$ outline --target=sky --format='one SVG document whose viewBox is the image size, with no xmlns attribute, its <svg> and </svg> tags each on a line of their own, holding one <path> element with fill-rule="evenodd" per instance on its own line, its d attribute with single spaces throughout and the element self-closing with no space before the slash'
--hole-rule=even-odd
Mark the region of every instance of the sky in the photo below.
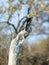
<svg viewBox="0 0 49 65">
<path fill-rule="evenodd" d="M 19 20 L 23 17 L 27 15 L 27 11 L 28 7 L 27 5 L 22 5 L 21 4 L 22 8 L 20 11 L 16 11 L 13 15 L 11 21 L 10 19 L 11 23 L 13 23 L 16 27 L 17 25 Z M 34 35 L 36 34 L 33 35 L 33 31 L 27 39 L 29 40 L 27 42 L 31 43 L 29 42 L 34 43 L 38 41 L 39 43 L 39 41 L 47 38 L 49 36 L 44 34 L 40 35 Z M 6 10 L 4 9 L 9 7 L 8 0 L 0 0 L 0 7 L 3 7 L 0 9 L 4 10 Z M 8 12 L 4 13 L 6 14 L 1 14 L 0 12 L 0 22 L 7 21 L 8 17 Z M 45 22 L 47 23 L 42 23 L 44 24 L 40 27 L 42 28 L 42 26 L 45 30 L 45 32 L 49 33 L 49 22 Z M 11 32 L 9 28 L 10 27 L 3 29 L 2 32 L 4 32 L 6 34 L 11 34 Z M 43 14 L 42 16 L 43 16 L 46 21 L 49 17 L 47 14 Z M 36 23 L 39 24 L 37 23 L 43 20 L 36 21 L 36 18 L 35 20 L 34 18 L 33 23 Z M 19 0 L 14 0 L 13 4 L 12 2 L 13 5 L 19 2 L 17 1 Z M 20 14 L 19 18 L 18 15 L 18 14 Z M 34 33 L 37 33 L 36 30 Z M 36 2 L 37 0 L 34 1 Z M 26 1 L 27 0 L 25 0 L 25 1 Z M 46 0 L 46 1 L 47 1 L 48 0 Z M 13 28 L 12 29 L 13 31 Z M 35 38 L 36 38 L 36 39 L 35 40 Z"/>
</svg>

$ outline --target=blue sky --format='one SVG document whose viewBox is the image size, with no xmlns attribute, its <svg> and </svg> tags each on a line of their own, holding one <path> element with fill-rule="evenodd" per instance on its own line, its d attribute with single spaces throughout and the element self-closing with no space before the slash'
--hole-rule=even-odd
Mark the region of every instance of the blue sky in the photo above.
<svg viewBox="0 0 49 65">
<path fill-rule="evenodd" d="M 16 11 L 13 15 L 11 20 L 9 21 L 12 23 L 16 26 L 17 26 L 19 19 L 20 19 L 25 16 L 27 15 L 27 11 L 28 7 L 27 5 L 22 5 L 21 4 L 22 8 L 20 11 Z M 45 39 L 49 36 L 43 34 L 41 35 L 33 35 L 33 31 L 32 34 L 32 35 L 28 37 L 28 42 L 34 42 L 39 41 L 43 39 Z M 3 7 L 0 9 L 4 10 L 9 7 L 8 0 L 0 0 L 0 7 Z M 8 12 L 7 12 L 3 14 L 0 14 L 0 22 L 7 21 L 8 17 Z M 45 29 L 45 32 L 49 33 L 49 22 L 45 22 L 47 23 L 43 23 L 42 27 Z M 6 34 L 8 34 L 6 33 L 11 34 L 11 32 L 9 28 L 8 26 L 8 28 L 1 30 Z M 45 18 L 43 19 L 48 19 L 49 16 L 46 14 L 41 15 Z M 41 22 L 43 20 L 36 21 L 36 19 L 34 19 L 33 23 L 37 23 L 36 22 L 38 23 L 40 21 Z M 12 2 L 13 5 L 19 2 L 17 1 L 19 0 L 14 0 L 13 4 Z M 20 17 L 18 17 L 18 14 L 20 14 Z M 12 28 L 11 28 L 12 30 L 14 29 Z M 37 33 L 36 30 L 35 33 Z M 36 41 L 35 39 L 36 37 Z M 36 0 L 36 1 L 37 1 L 38 0 Z M 35 41 L 32 41 L 33 40 Z"/>
</svg>

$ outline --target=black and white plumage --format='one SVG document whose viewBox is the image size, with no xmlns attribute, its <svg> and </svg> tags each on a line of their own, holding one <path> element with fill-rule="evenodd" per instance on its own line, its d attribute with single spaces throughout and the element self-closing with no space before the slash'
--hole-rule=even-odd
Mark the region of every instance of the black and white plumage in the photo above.
<svg viewBox="0 0 49 65">
<path fill-rule="evenodd" d="M 25 29 L 29 34 L 31 30 L 31 24 L 32 18 L 31 18 L 27 16 L 26 16 L 22 18 L 19 22 L 17 26 L 18 27 L 14 27 L 16 26 L 8 21 L 7 20 L 7 24 L 12 26 L 14 29 L 16 34 L 17 34 L 21 31 Z"/>
<path fill-rule="evenodd" d="M 31 18 L 27 18 L 22 22 L 21 20 L 17 27 L 17 31 L 19 34 L 20 31 L 25 29 L 28 33 L 32 30 L 30 29 L 31 27 Z M 21 25 L 21 23 L 22 23 L 22 24 Z"/>
<path fill-rule="evenodd" d="M 18 65 L 18 58 L 21 47 L 24 41 L 24 36 L 28 34 L 24 29 L 22 32 L 21 30 L 20 34 L 19 32 L 15 39 L 12 40 L 10 47 L 9 54 L 9 58 L 8 65 Z"/>
<path fill-rule="evenodd" d="M 30 13 L 30 8 L 28 8 L 28 12 L 26 17 L 25 15 L 19 22 L 17 26 L 17 32 L 18 34 L 21 30 L 25 29 L 29 34 L 31 30 L 31 26 L 32 16 L 31 18 L 28 14 Z"/>
<path fill-rule="evenodd" d="M 6 23 L 9 25 L 11 25 L 14 29 L 16 34 L 17 34 L 21 31 L 25 29 L 29 34 L 31 31 L 31 26 L 32 16 L 31 18 L 29 14 L 28 16 L 29 13 L 30 15 L 30 8 L 28 8 L 28 10 L 27 16 L 25 16 L 20 20 L 19 20 L 16 28 L 15 25 L 9 22 L 10 16 L 9 17 Z"/>
</svg>

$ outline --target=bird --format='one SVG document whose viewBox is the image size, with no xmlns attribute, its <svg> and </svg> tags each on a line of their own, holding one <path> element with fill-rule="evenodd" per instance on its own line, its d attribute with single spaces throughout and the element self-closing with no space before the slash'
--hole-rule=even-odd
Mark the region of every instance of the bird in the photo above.
<svg viewBox="0 0 49 65">
<path fill-rule="evenodd" d="M 10 15 L 7 21 L 7 24 L 12 26 L 14 29 L 16 34 L 17 34 L 21 31 L 25 29 L 29 34 L 32 30 L 31 23 L 32 25 L 32 18 L 35 17 L 39 17 L 33 13 L 30 13 L 30 7 L 28 7 L 28 11 L 27 15 L 21 18 L 22 19 L 18 21 L 17 27 L 15 27 L 15 25 L 9 22 Z"/>
<path fill-rule="evenodd" d="M 28 33 L 28 32 L 24 30 L 23 30 L 17 34 L 16 38 L 14 38 L 11 42 L 9 52 L 9 56 L 8 65 L 18 65 L 18 58 L 21 47 L 24 41 L 26 35 L 27 37 Z"/>
<path fill-rule="evenodd" d="M 17 26 L 17 32 L 19 32 L 24 29 L 29 33 L 30 33 L 31 29 L 30 30 L 31 26 L 30 28 L 31 25 L 32 17 L 30 17 L 29 13 L 30 15 L 30 7 L 28 7 L 28 11 L 27 15 L 22 18 L 19 22 Z"/>
</svg>

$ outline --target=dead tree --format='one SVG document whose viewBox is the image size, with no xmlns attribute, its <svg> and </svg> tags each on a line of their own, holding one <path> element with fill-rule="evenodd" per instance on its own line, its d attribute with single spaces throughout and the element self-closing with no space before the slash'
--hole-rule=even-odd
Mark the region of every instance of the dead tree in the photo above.
<svg viewBox="0 0 49 65">
<path fill-rule="evenodd" d="M 10 47 L 9 54 L 9 58 L 8 65 L 18 65 L 18 58 L 21 47 L 24 41 L 24 38 L 28 33 L 24 30 L 19 33 L 18 34 L 15 39 L 12 40 Z"/>
</svg>

